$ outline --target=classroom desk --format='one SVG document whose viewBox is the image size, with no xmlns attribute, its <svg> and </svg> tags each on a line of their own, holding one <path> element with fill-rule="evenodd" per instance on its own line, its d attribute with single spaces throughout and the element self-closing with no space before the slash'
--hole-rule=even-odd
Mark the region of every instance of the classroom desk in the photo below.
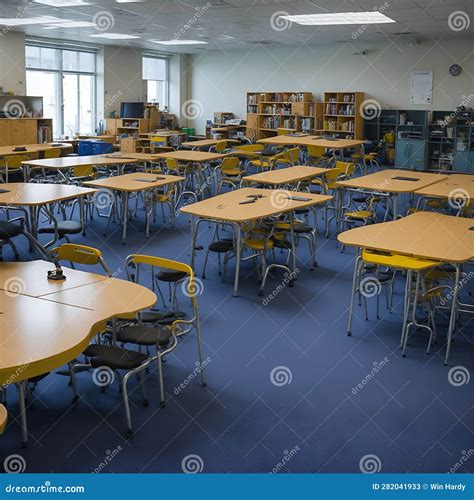
<svg viewBox="0 0 474 500">
<path fill-rule="evenodd" d="M 33 144 L 14 146 L 4 146 L 0 147 L 0 158 L 7 156 L 26 155 L 36 153 L 44 153 L 44 151 L 54 149 L 58 149 L 65 150 L 69 149 L 72 151 L 73 147 L 72 144 L 64 143 L 53 143 L 51 144 Z M 5 182 L 9 182 L 8 167 L 5 167 Z M 14 150 L 19 147 L 23 147 L 26 149 L 23 151 L 16 151 Z M 58 145 L 51 145 L 56 144 Z"/>
<path fill-rule="evenodd" d="M 235 233 L 236 259 L 236 265 L 233 296 L 237 296 L 240 270 L 241 250 L 241 225 L 245 223 L 284 213 L 290 213 L 290 224 L 293 229 L 293 219 L 292 214 L 295 210 L 314 207 L 318 205 L 323 204 L 332 199 L 331 196 L 312 194 L 305 192 L 251 188 L 243 188 L 219 195 L 187 206 L 180 209 L 181 212 L 189 214 L 191 218 L 191 267 L 194 267 L 195 251 L 198 225 L 201 221 L 210 220 L 229 223 L 233 228 Z M 296 267 L 294 234 L 292 229 L 291 236 L 293 263 L 293 271 Z M 250 195 L 263 195 L 254 203 L 240 205 L 240 202 L 248 200 Z M 310 200 L 302 201 L 284 199 L 285 196 L 300 196 Z"/>
<path fill-rule="evenodd" d="M 397 207 L 398 195 L 402 193 L 414 194 L 419 189 L 444 180 L 448 177 L 442 174 L 394 169 L 386 169 L 367 175 L 347 180 L 337 182 L 338 186 L 348 190 L 367 191 L 373 193 L 387 194 L 392 201 L 393 215 L 395 220 L 398 212 Z"/>
<path fill-rule="evenodd" d="M 268 144 L 278 146 L 309 146 L 314 145 L 314 141 L 321 137 L 303 133 L 295 135 L 279 135 L 272 137 L 261 139 L 257 141 L 257 144 Z"/>
<path fill-rule="evenodd" d="M 216 145 L 221 142 L 225 142 L 229 144 L 240 144 L 240 141 L 232 139 L 222 139 L 218 140 L 214 139 L 203 139 L 199 140 L 187 142 L 183 142 L 180 146 L 191 148 L 194 150 L 200 148 L 208 148 Z"/>
<path fill-rule="evenodd" d="M 297 184 L 302 181 L 324 176 L 331 169 L 327 168 L 314 167 L 298 165 L 295 166 L 267 171 L 243 177 L 242 181 L 246 183 L 253 183 L 276 186 Z"/>
<path fill-rule="evenodd" d="M 52 203 L 65 201 L 79 198 L 81 226 L 83 223 L 83 197 L 93 194 L 96 190 L 71 185 L 59 184 L 37 183 L 4 183 L 0 185 L 0 206 L 28 209 L 29 213 L 29 220 L 27 219 L 27 226 L 31 234 L 36 238 L 38 225 L 38 214 L 40 209 L 43 208 L 47 214 L 55 220 L 54 214 L 45 206 Z M 8 192 L 1 192 L 3 190 Z"/>
<path fill-rule="evenodd" d="M 417 190 L 415 193 L 420 196 L 417 207 L 423 198 L 436 198 L 440 199 L 451 200 L 453 207 L 462 210 L 463 208 L 474 200 L 474 175 L 464 174 L 453 174 L 446 177 L 446 178 L 428 186 Z"/>
<path fill-rule="evenodd" d="M 117 142 L 117 136 L 104 134 L 104 135 L 85 134 L 83 135 L 81 134 L 76 137 L 75 140 L 95 140 L 107 142 L 112 144 Z"/>
<path fill-rule="evenodd" d="M 62 170 L 68 170 L 73 167 L 84 165 L 92 165 L 96 166 L 117 168 L 118 173 L 121 174 L 125 165 L 135 164 L 142 161 L 127 155 L 122 157 L 111 154 L 107 155 L 94 155 L 86 156 L 66 157 L 50 159 L 29 160 L 21 163 L 29 169 L 33 167 L 47 169 L 58 170 L 59 172 Z M 25 174 L 25 180 L 29 179 L 29 170 Z"/>
<path fill-rule="evenodd" d="M 89 181 L 84 182 L 83 186 L 105 189 L 119 193 L 122 197 L 123 212 L 122 217 L 122 243 L 126 244 L 126 239 L 128 215 L 128 203 L 130 193 L 139 193 L 163 187 L 182 182 L 186 179 L 180 176 L 145 173 L 141 172 L 132 173 Z M 153 200 L 149 200 L 145 194 L 143 197 L 145 205 L 146 221 L 146 237 L 149 237 L 150 225 L 150 218 L 153 208 Z M 174 222 L 174 205 L 172 208 L 172 219 Z M 114 197 L 114 203 L 116 203 L 116 197 Z"/>
<path fill-rule="evenodd" d="M 157 297 L 152 291 L 138 284 L 114 278 L 103 277 L 101 281 L 94 281 L 97 275 L 62 267 L 67 280 L 60 282 L 47 283 L 46 270 L 51 269 L 52 265 L 41 261 L 28 262 L 29 272 L 24 274 L 26 290 L 50 290 L 47 294 L 32 296 L 4 289 L 4 281 L 0 278 L 0 341 L 2 348 L 0 352 L 0 385 L 17 383 L 56 369 L 71 361 L 83 352 L 93 337 L 103 329 L 104 322 L 116 316 L 128 315 L 150 307 L 156 303 Z M 77 276 L 84 275 L 82 281 L 90 283 L 77 286 L 78 279 L 68 281 L 71 275 Z M 23 421 L 23 444 L 27 443 L 26 421 Z M 24 399 L 20 401 L 21 413 L 25 412 Z M 3 262 L 0 266 L 0 275 L 3 275 Z"/>
<path fill-rule="evenodd" d="M 158 153 L 141 153 L 137 152 L 131 153 L 115 152 L 108 155 L 109 158 L 126 159 L 131 159 L 137 161 L 141 161 L 145 162 L 154 163 L 158 162 L 161 159 L 156 157 Z"/>
<path fill-rule="evenodd" d="M 445 361 L 447 365 L 450 351 L 452 335 L 454 330 L 459 289 L 461 264 L 474 259 L 474 223 L 471 219 L 449 216 L 431 212 L 418 212 L 398 220 L 356 228 L 339 234 L 338 239 L 341 244 L 357 247 L 359 255 L 362 249 L 369 249 L 401 254 L 450 263 L 456 268 L 455 285 L 453 291 L 451 314 L 448 333 L 448 339 Z M 352 295 L 349 315 L 348 332 L 351 331 L 352 314 L 354 303 L 354 292 Z M 353 293 L 355 287 L 356 271 L 354 276 Z"/>
</svg>

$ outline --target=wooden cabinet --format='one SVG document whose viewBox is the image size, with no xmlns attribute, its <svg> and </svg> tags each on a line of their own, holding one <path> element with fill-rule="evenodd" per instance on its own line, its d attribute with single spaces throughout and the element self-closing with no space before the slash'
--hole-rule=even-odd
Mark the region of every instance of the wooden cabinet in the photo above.
<svg viewBox="0 0 474 500">
<path fill-rule="evenodd" d="M 52 120 L 48 119 L 20 118 L 16 119 L 17 118 L 10 119 L 6 118 L 4 119 L 0 119 L 0 144 L 4 146 L 16 145 L 37 144 L 39 136 L 38 133 L 40 127 L 43 133 L 41 134 L 46 142 L 50 141 L 52 138 Z"/>
</svg>

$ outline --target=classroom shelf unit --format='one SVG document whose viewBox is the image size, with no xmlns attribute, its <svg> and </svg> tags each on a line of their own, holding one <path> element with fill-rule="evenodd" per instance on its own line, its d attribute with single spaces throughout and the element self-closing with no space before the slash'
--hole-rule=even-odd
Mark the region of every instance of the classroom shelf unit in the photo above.
<svg viewBox="0 0 474 500">
<path fill-rule="evenodd" d="M 364 122 L 361 112 L 361 108 L 364 100 L 364 92 L 339 92 L 325 92 L 323 102 L 323 114 L 322 127 L 314 130 L 316 134 L 332 135 L 354 139 L 362 139 Z"/>
<path fill-rule="evenodd" d="M 246 96 L 247 114 L 247 123 L 246 134 L 249 139 L 253 141 L 276 135 L 279 131 L 289 133 L 302 131 L 312 133 L 317 129 L 322 127 L 322 103 L 315 101 L 311 92 L 247 92 Z"/>
</svg>

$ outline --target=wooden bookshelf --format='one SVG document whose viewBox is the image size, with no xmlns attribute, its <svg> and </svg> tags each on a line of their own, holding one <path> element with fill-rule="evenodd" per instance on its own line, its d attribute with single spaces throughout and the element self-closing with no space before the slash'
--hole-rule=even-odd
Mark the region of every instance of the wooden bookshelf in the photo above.
<svg viewBox="0 0 474 500">
<path fill-rule="evenodd" d="M 288 133 L 300 131 L 312 132 L 317 128 L 323 128 L 323 109 L 322 104 L 315 101 L 311 92 L 247 92 L 246 96 L 247 116 L 247 125 L 246 134 L 249 139 L 253 141 L 276 135 L 279 129 L 284 129 Z"/>
<path fill-rule="evenodd" d="M 363 118 L 361 114 L 361 106 L 364 100 L 364 92 L 325 92 L 324 95 L 322 114 L 322 127 L 316 128 L 314 133 L 321 134 L 331 134 L 342 137 L 349 137 L 355 139 L 362 139 L 364 134 L 364 129 Z"/>
</svg>

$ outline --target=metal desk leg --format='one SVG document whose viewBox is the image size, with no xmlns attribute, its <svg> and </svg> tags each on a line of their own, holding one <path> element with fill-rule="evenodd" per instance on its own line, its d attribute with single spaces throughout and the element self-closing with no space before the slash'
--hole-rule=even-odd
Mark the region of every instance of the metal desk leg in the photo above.
<svg viewBox="0 0 474 500">
<path fill-rule="evenodd" d="M 82 230 L 82 234 L 84 237 L 85 233 L 84 212 L 84 197 L 80 195 L 79 200 L 80 219 L 80 223 Z"/>
<path fill-rule="evenodd" d="M 197 234 L 195 217 L 192 215 L 189 217 L 191 218 L 190 223 L 191 221 L 191 267 L 194 271 L 195 261 L 195 250 Z"/>
<path fill-rule="evenodd" d="M 448 363 L 452 339 L 453 334 L 456 320 L 457 310 L 457 303 L 459 291 L 460 273 L 461 275 L 460 264 L 455 264 L 456 273 L 455 284 L 454 288 L 454 292 L 452 300 L 451 313 L 448 332 L 447 337 L 447 346 L 444 364 L 446 366 Z"/>
<path fill-rule="evenodd" d="M 407 326 L 410 307 L 411 291 L 413 271 L 408 269 L 407 273 L 406 284 L 405 288 L 404 309 L 404 313 L 402 329 L 400 344 L 400 348 L 403 348 L 405 341 L 405 337 L 407 333 Z"/>
<path fill-rule="evenodd" d="M 292 268 L 293 274 L 296 270 L 296 248 L 295 243 L 294 222 L 294 212 L 290 212 L 289 214 L 290 222 L 290 236 L 291 240 L 292 260 Z"/>
<path fill-rule="evenodd" d="M 350 305 L 347 331 L 347 335 L 350 336 L 352 335 L 352 320 L 356 289 L 358 285 L 359 268 L 361 264 L 361 249 L 358 247 L 355 262 L 353 280 Z"/>
<path fill-rule="evenodd" d="M 237 296 L 239 280 L 240 269 L 241 253 L 241 228 L 237 223 L 234 227 L 235 237 L 235 241 L 236 249 L 235 247 L 236 266 L 234 284 L 233 296 L 235 297 Z"/>
<path fill-rule="evenodd" d="M 126 190 L 123 193 L 123 225 L 122 240 L 122 244 L 126 244 L 126 237 L 128 218 L 128 204 L 129 194 Z"/>
<path fill-rule="evenodd" d="M 397 219 L 398 209 L 398 193 L 393 193 L 392 197 L 393 203 L 393 220 L 395 220 Z"/>
</svg>

